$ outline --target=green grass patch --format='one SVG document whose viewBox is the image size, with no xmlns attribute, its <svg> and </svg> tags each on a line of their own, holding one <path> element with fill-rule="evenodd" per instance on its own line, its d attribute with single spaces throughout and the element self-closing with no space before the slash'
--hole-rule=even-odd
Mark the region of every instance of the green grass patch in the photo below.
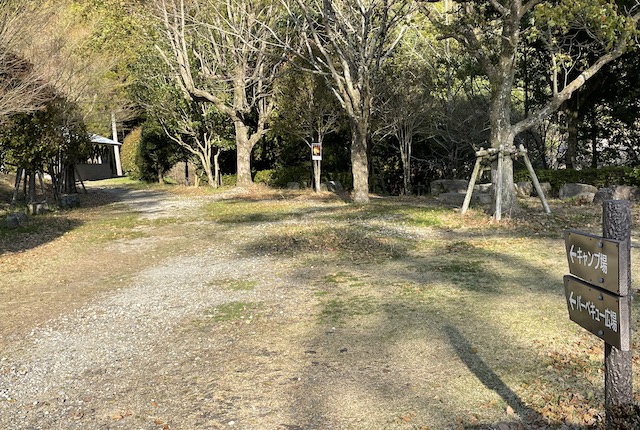
<svg viewBox="0 0 640 430">
<path fill-rule="evenodd" d="M 255 303 L 239 302 L 230 302 L 228 303 L 222 304 L 214 308 L 205 311 L 205 316 L 217 322 L 222 322 L 242 320 L 250 321 L 255 318 L 255 313 L 259 307 L 259 305 Z"/>
<path fill-rule="evenodd" d="M 258 282 L 254 280 L 242 279 L 225 279 L 213 281 L 211 284 L 213 286 L 219 287 L 226 290 L 235 291 L 251 291 L 255 289 L 258 284 Z"/>
<path fill-rule="evenodd" d="M 324 278 L 324 282 L 339 285 L 345 284 L 351 286 L 362 286 L 366 284 L 357 276 L 344 271 L 340 271 L 333 274 L 326 275 Z"/>
<path fill-rule="evenodd" d="M 333 298 L 325 301 L 322 305 L 323 307 L 320 316 L 320 321 L 327 323 L 332 323 L 337 324 L 351 317 L 371 314 L 377 311 L 378 305 L 377 301 L 373 297 L 357 295 L 345 298 Z"/>
</svg>

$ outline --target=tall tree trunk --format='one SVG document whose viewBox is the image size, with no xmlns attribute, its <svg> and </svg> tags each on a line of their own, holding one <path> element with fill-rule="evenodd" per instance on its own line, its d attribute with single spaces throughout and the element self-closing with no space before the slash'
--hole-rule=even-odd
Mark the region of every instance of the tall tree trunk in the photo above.
<svg viewBox="0 0 640 430">
<path fill-rule="evenodd" d="M 596 169 L 598 165 L 598 154 L 597 149 L 598 131 L 598 127 L 597 114 L 593 112 L 592 117 L 591 139 L 592 143 L 592 153 L 591 168 Z"/>
<path fill-rule="evenodd" d="M 367 135 L 368 125 L 362 123 L 365 121 L 359 121 L 351 120 L 352 136 L 351 155 L 353 182 L 353 199 L 354 203 L 363 204 L 369 203 L 369 175 L 368 156 L 367 152 L 368 146 L 368 142 Z"/>
<path fill-rule="evenodd" d="M 567 169 L 575 169 L 576 165 L 575 164 L 578 151 L 578 135 L 579 115 L 577 103 L 577 96 L 568 100 L 566 105 L 565 112 L 567 124 L 567 148 L 565 156 L 565 164 Z"/>
<path fill-rule="evenodd" d="M 221 175 L 219 161 L 219 157 L 221 153 L 221 149 L 219 147 L 214 157 L 214 180 L 216 185 L 215 188 L 218 188 L 221 184 Z"/>
<path fill-rule="evenodd" d="M 511 123 L 510 112 L 510 97 L 512 85 L 507 77 L 498 88 L 495 89 L 496 93 L 492 97 L 489 116 L 491 130 L 490 139 L 491 147 L 495 149 L 510 149 L 514 147 L 514 134 Z M 499 174 L 497 161 L 492 164 L 492 181 L 495 197 L 492 204 L 492 213 L 495 213 L 498 189 L 501 188 L 501 213 L 508 216 L 517 213 L 520 208 L 516 196 L 513 172 L 513 162 L 510 156 L 504 156 L 501 175 Z M 498 180 L 501 176 L 501 187 L 498 186 Z"/>
<path fill-rule="evenodd" d="M 212 169 L 212 165 L 211 160 L 206 158 L 203 154 L 199 154 L 200 160 L 202 164 L 204 170 L 207 177 L 208 182 L 209 186 L 213 188 L 217 188 L 217 182 L 214 176 Z"/>
<path fill-rule="evenodd" d="M 320 160 L 313 160 L 312 162 L 313 166 L 314 184 L 314 188 L 316 193 L 320 193 L 321 191 L 321 165 L 322 161 Z"/>
<path fill-rule="evenodd" d="M 36 190 L 36 173 L 33 171 L 29 171 L 28 174 L 28 197 L 29 195 L 28 203 L 31 204 L 35 204 L 37 199 Z"/>
<path fill-rule="evenodd" d="M 237 164 L 237 187 L 247 187 L 252 185 L 251 164 L 251 158 L 252 146 L 248 134 L 248 128 L 241 120 L 236 120 L 234 124 L 236 136 Z"/>
<path fill-rule="evenodd" d="M 400 137 L 402 141 L 400 142 L 401 156 L 401 160 L 403 167 L 403 179 L 404 195 L 412 195 L 411 170 L 411 161 L 412 143 L 412 139 L 408 133 L 402 133 Z"/>
<path fill-rule="evenodd" d="M 75 164 L 70 164 L 62 167 L 63 171 L 60 176 L 62 179 L 63 186 L 61 192 L 67 194 L 73 194 L 78 192 L 76 187 L 75 168 Z"/>
</svg>

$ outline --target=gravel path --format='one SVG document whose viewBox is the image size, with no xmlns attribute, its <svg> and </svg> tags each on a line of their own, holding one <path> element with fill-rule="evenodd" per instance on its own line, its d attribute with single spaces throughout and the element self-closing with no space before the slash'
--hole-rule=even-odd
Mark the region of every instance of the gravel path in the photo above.
<svg viewBox="0 0 640 430">
<path fill-rule="evenodd" d="M 205 311 L 230 302 L 259 302 L 276 300 L 279 280 L 273 272 L 261 270 L 269 264 L 266 257 L 240 256 L 233 250 L 242 240 L 240 235 L 230 240 L 188 256 L 173 257 L 140 273 L 117 291 L 106 294 L 86 306 L 50 322 L 46 326 L 34 329 L 28 337 L 0 352 L 0 429 L 13 429 L 170 428 L 160 418 L 150 422 L 145 416 L 134 428 L 129 417 L 135 413 L 117 405 L 135 402 L 130 384 L 152 384 L 153 375 L 147 374 L 144 365 L 152 353 L 171 354 L 171 345 L 165 344 L 173 330 L 185 322 L 202 316 Z M 139 191 L 127 192 L 112 190 L 132 210 L 147 218 L 175 217 L 194 209 L 196 200 L 174 198 L 154 192 Z M 248 278 L 259 280 L 259 285 L 251 291 L 236 291 L 220 288 L 226 280 Z M 149 398 L 147 406 L 156 407 L 157 402 Z M 268 283 L 269 289 L 261 288 Z"/>
</svg>

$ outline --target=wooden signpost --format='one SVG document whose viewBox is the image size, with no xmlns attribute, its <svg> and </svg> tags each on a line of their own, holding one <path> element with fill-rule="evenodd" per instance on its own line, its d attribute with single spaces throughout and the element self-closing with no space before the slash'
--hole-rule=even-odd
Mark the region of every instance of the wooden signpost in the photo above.
<svg viewBox="0 0 640 430">
<path fill-rule="evenodd" d="M 565 295 L 570 319 L 605 341 L 605 394 L 606 424 L 608 429 L 615 429 L 614 411 L 633 404 L 632 391 L 632 365 L 630 310 L 631 306 L 630 245 L 631 219 L 630 202 L 622 200 L 611 200 L 603 202 L 603 238 L 571 229 L 565 232 L 565 243 L 570 274 L 564 277 Z"/>
</svg>

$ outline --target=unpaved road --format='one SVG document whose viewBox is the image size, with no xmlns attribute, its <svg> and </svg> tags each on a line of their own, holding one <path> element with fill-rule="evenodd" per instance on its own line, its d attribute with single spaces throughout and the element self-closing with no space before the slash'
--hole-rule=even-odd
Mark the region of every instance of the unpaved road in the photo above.
<svg viewBox="0 0 640 430">
<path fill-rule="evenodd" d="M 0 343 L 0 430 L 185 429 L 309 430 L 318 429 L 501 429 L 545 428 L 540 412 L 545 400 L 568 382 L 551 367 L 545 345 L 550 332 L 559 337 L 582 336 L 577 330 L 567 332 L 562 292 L 554 287 L 564 270 L 560 241 L 542 240 L 539 249 L 559 250 L 526 268 L 527 261 L 500 252 L 509 240 L 518 248 L 523 241 L 516 237 L 469 237 L 457 231 L 402 226 L 390 218 L 360 218 L 355 207 L 345 220 L 345 204 L 336 198 L 325 198 L 292 208 L 285 217 L 269 213 L 270 202 L 262 203 L 264 211 L 247 215 L 232 212 L 208 222 L 207 206 L 226 198 L 233 209 L 237 191 L 210 197 L 181 197 L 158 191 L 106 188 L 92 190 L 105 200 L 63 224 L 47 243 L 33 245 L 22 251 L 2 254 Z M 477 259 L 472 241 L 495 253 L 489 264 Z M 545 331 L 532 331 L 526 317 L 542 323 Z M 428 242 L 426 247 L 405 248 L 407 242 Z M 310 220 L 320 234 L 309 239 Z M 537 303 L 535 308 L 522 309 L 525 302 Z M 288 196 L 274 197 L 281 206 Z"/>
</svg>

